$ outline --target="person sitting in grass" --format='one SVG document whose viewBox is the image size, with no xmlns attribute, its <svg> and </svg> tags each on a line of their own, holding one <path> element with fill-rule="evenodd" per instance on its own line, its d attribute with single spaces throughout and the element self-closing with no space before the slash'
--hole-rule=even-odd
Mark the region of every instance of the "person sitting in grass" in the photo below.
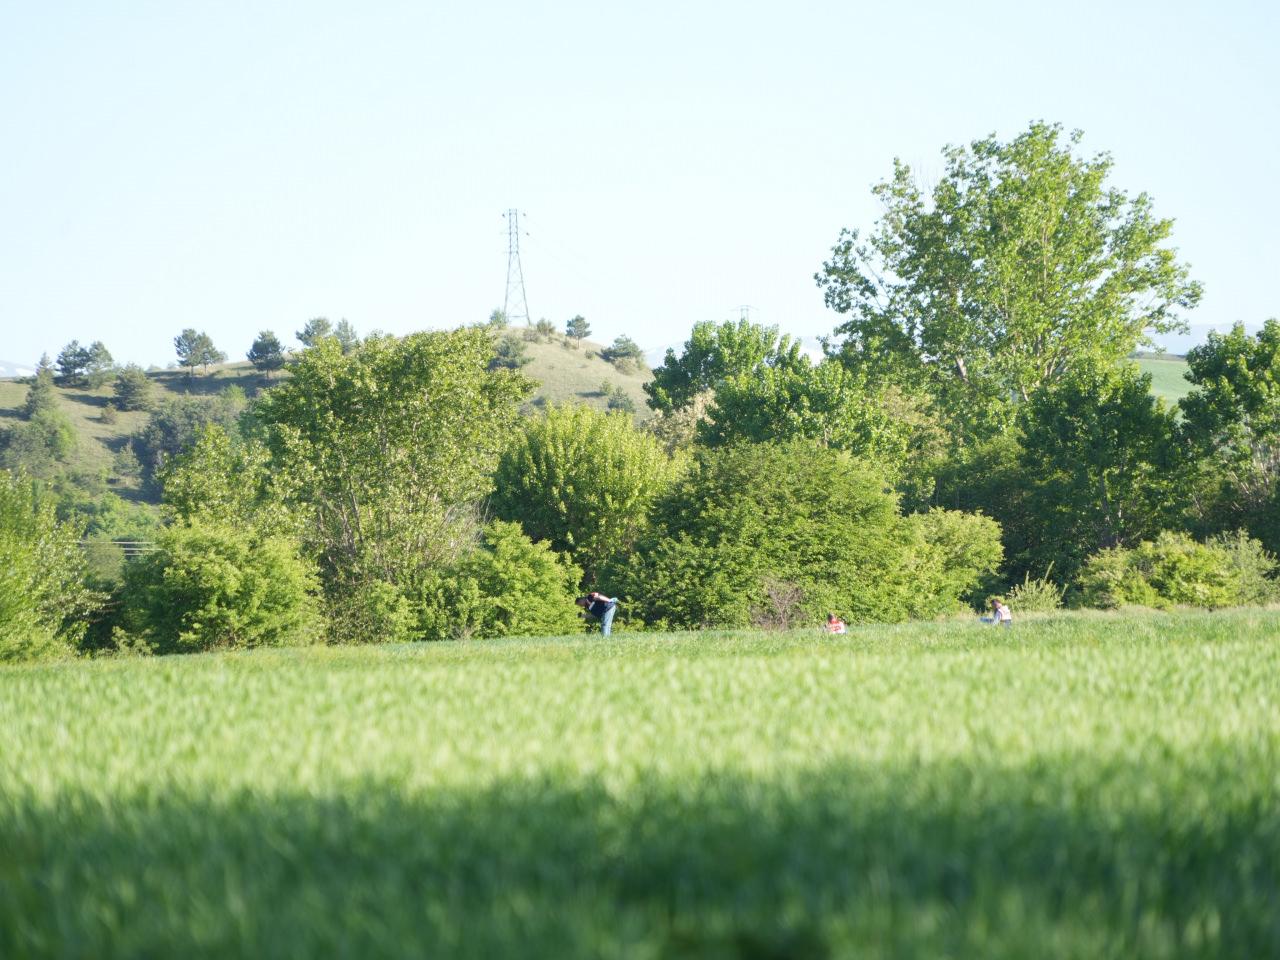
<svg viewBox="0 0 1280 960">
<path fill-rule="evenodd" d="M 1012 621 L 1011 609 L 998 597 L 992 599 L 992 624 L 1010 628 Z"/>
<path fill-rule="evenodd" d="M 617 598 L 611 598 L 594 591 L 587 595 L 576 599 L 575 603 L 600 621 L 602 635 L 609 636 L 611 632 L 611 625 L 615 615 L 618 604 Z"/>
<path fill-rule="evenodd" d="M 826 632 L 830 634 L 843 634 L 847 633 L 847 624 L 833 613 L 829 613 L 826 622 Z"/>
</svg>

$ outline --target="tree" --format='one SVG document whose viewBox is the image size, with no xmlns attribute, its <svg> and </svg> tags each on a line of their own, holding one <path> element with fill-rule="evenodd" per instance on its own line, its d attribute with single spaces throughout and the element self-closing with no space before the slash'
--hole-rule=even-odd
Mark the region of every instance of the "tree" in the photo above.
<svg viewBox="0 0 1280 960">
<path fill-rule="evenodd" d="M 532 386 L 517 373 L 488 370 L 492 347 L 487 331 L 474 329 L 413 334 L 401 339 L 369 336 L 355 353 L 344 357 L 335 338 L 324 338 L 293 361 L 290 377 L 260 398 L 254 410 L 271 447 L 274 468 L 290 477 L 292 504 L 307 521 L 306 537 L 317 552 L 331 597 L 381 581 L 403 591 L 414 591 L 427 573 L 474 543 L 474 504 L 490 492 L 493 468 L 515 425 L 519 405 Z"/>
<path fill-rule="evenodd" d="M 1130 545 L 1163 529 L 1172 518 L 1182 474 L 1174 416 L 1150 391 L 1150 376 L 1141 374 L 1132 363 L 1117 368 L 1079 373 L 1052 389 L 1040 389 L 1025 408 L 1021 470 L 1027 489 L 1028 507 L 1036 527 L 1021 568 L 1039 572 L 1052 563 L 1062 577 L 1069 579 L 1086 556 L 1102 548 Z"/>
<path fill-rule="evenodd" d="M 507 369 L 512 370 L 519 370 L 533 360 L 528 354 L 524 341 L 510 334 L 499 336 L 496 342 L 493 356 L 489 363 L 489 370 Z"/>
<path fill-rule="evenodd" d="M 332 324 L 327 318 L 319 317 L 308 320 L 303 329 L 295 334 L 296 338 L 307 348 L 316 346 L 320 341 L 334 335 Z"/>
<path fill-rule="evenodd" d="M 582 340 L 591 334 L 590 326 L 586 319 L 581 315 L 576 315 L 566 322 L 566 335 L 575 340 L 575 343 L 580 346 Z"/>
<path fill-rule="evenodd" d="M 173 397 L 157 404 L 146 424 L 133 435 L 131 443 L 133 450 L 142 467 L 146 479 L 149 483 L 169 459 L 184 452 L 196 443 L 206 426 L 215 423 L 234 436 L 238 431 L 238 421 L 245 408 L 243 390 L 228 388 L 215 397 L 186 396 Z"/>
<path fill-rule="evenodd" d="M 1271 548 L 1280 549 L 1280 321 L 1270 318 L 1256 336 L 1250 336 L 1239 323 L 1227 334 L 1210 333 L 1205 343 L 1189 351 L 1187 379 L 1196 386 L 1180 403 L 1184 434 L 1198 457 L 1210 489 L 1210 502 L 1204 509 L 1208 525 L 1222 530 L 1245 526 Z"/>
<path fill-rule="evenodd" d="M 767 367 L 785 367 L 797 364 L 800 358 L 799 345 L 788 336 L 780 336 L 777 327 L 765 327 L 743 319 L 718 325 L 708 321 L 696 323 L 678 358 L 674 350 L 668 349 L 663 363 L 653 371 L 653 377 L 644 387 L 651 408 L 661 413 L 668 413 L 688 405 L 698 395 L 737 375 L 753 374 Z"/>
<path fill-rule="evenodd" d="M 779 366 L 764 366 L 720 380 L 698 438 L 710 447 L 742 440 L 758 442 L 806 438 L 880 463 L 888 476 L 897 477 L 907 457 L 912 439 L 911 425 L 890 415 L 862 378 L 848 371 L 840 362 L 828 360 L 815 365 L 804 355 Z"/>
<path fill-rule="evenodd" d="M 145 410 L 150 408 L 153 386 L 151 380 L 141 368 L 135 364 L 128 364 L 117 373 L 113 389 L 115 404 L 121 411 Z"/>
<path fill-rule="evenodd" d="M 642 349 L 629 337 L 622 335 L 615 339 L 610 346 L 600 351 L 601 358 L 615 365 L 620 369 L 628 368 L 633 365 L 642 365 L 644 361 L 644 355 Z"/>
<path fill-rule="evenodd" d="M 185 328 L 174 341 L 177 358 L 180 365 L 188 369 L 188 379 L 193 376 L 196 365 L 202 367 L 206 372 L 209 365 L 225 361 L 227 355 L 217 350 L 211 338 L 205 332 L 198 332 L 191 328 Z"/>
<path fill-rule="evenodd" d="M 650 506 L 674 479 L 674 468 L 657 439 L 635 428 L 631 417 L 621 413 L 605 413 L 583 404 L 549 407 L 544 416 L 528 420 L 498 461 L 490 507 L 499 519 L 518 522 L 534 541 L 547 541 L 554 550 L 570 555 L 592 581 L 614 556 L 628 554 L 646 524 Z"/>
<path fill-rule="evenodd" d="M 299 517 L 290 510 L 289 478 L 284 472 L 271 469 L 270 454 L 265 445 L 255 438 L 238 438 L 218 423 L 206 423 L 199 431 L 193 444 L 166 461 L 157 471 L 165 514 L 170 522 L 190 525 L 197 522 L 228 522 L 264 535 L 295 535 L 300 533 Z"/>
<path fill-rule="evenodd" d="M 22 410 L 23 417 L 29 421 L 41 412 L 57 408 L 56 390 L 53 373 L 48 361 L 48 357 L 46 353 L 37 368 L 37 372 L 31 383 Z"/>
<path fill-rule="evenodd" d="M 488 325 L 492 328 L 496 330 L 504 329 L 509 326 L 509 320 L 505 311 L 500 308 L 494 308 L 491 312 L 488 319 Z"/>
<path fill-rule="evenodd" d="M 77 340 L 73 340 L 64 347 L 57 357 L 57 364 L 60 378 L 64 384 L 73 385 L 79 383 L 91 360 L 91 354 L 89 349 L 81 346 Z"/>
<path fill-rule="evenodd" d="M 57 519 L 54 501 L 29 478 L 20 473 L 0 469 L 0 662 L 35 660 L 71 654 L 84 634 L 89 620 L 104 599 L 86 586 L 85 554 L 79 543 L 81 528 Z"/>
<path fill-rule="evenodd" d="M 355 350 L 359 344 L 359 338 L 355 328 L 347 319 L 341 318 L 334 329 L 333 334 L 337 339 L 344 354 L 349 354 Z"/>
<path fill-rule="evenodd" d="M 1074 155 L 1082 134 L 1064 135 L 1061 127 L 1038 122 L 1007 144 L 990 137 L 944 151 L 945 173 L 927 195 L 906 165 L 895 161 L 893 176 L 873 190 L 887 210 L 867 239 L 845 229 L 816 279 L 828 306 L 849 318 L 836 328 L 839 355 L 848 365 L 881 379 L 925 389 L 956 424 L 970 434 L 1004 430 L 1012 424 L 1015 400 L 1025 401 L 1041 387 L 1051 387 L 1082 367 L 1105 368 L 1121 361 L 1153 331 L 1165 332 L 1182 328 L 1181 310 L 1196 306 L 1202 291 L 1167 245 L 1173 221 L 1157 218 L 1146 193 L 1132 198 L 1105 183 L 1113 162 L 1106 153 L 1085 159 Z"/>
<path fill-rule="evenodd" d="M 248 352 L 247 357 L 256 369 L 268 374 L 283 367 L 285 361 L 283 349 L 280 341 L 272 331 L 266 330 L 260 332 Z"/>
<path fill-rule="evenodd" d="M 102 341 L 93 341 L 87 351 L 87 359 L 85 371 L 88 385 L 93 389 L 99 389 L 109 380 L 114 369 L 114 359 Z"/>
</svg>

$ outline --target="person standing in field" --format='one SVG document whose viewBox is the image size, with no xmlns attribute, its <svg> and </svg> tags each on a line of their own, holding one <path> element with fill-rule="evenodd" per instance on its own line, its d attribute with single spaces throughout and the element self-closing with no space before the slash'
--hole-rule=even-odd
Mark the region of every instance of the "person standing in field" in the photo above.
<svg viewBox="0 0 1280 960">
<path fill-rule="evenodd" d="M 611 627 L 618 604 L 617 598 L 611 598 L 594 591 L 585 596 L 577 598 L 576 604 L 600 621 L 602 635 L 609 636 L 611 632 Z"/>
<path fill-rule="evenodd" d="M 1011 609 L 998 598 L 992 598 L 992 608 L 993 624 L 1010 628 L 1012 621 Z"/>
</svg>

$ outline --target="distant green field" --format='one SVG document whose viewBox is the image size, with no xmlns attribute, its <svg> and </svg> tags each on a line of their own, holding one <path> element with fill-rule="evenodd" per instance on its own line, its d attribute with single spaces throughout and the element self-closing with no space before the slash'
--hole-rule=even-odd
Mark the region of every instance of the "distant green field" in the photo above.
<svg viewBox="0 0 1280 960">
<path fill-rule="evenodd" d="M 1171 405 L 1186 395 L 1191 390 L 1191 384 L 1184 378 L 1188 367 L 1184 360 L 1172 359 L 1141 358 L 1135 361 L 1140 369 L 1152 376 L 1152 392 Z"/>
<path fill-rule="evenodd" d="M 707 633 L 283 651 L 0 669 L 0 957 L 114 957 L 1277 957 L 1280 941 L 1280 611 L 1207 614 L 1056 616 L 999 630 L 968 623 L 859 628 L 847 635 Z"/>
</svg>

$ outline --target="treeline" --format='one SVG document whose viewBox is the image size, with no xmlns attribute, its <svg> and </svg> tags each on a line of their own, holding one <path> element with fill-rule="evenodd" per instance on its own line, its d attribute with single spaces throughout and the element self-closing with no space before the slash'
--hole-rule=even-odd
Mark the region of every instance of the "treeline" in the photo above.
<svg viewBox="0 0 1280 960">
<path fill-rule="evenodd" d="M 6 475 L 0 548 L 16 587 L 0 614 L 0 648 L 11 658 L 74 650 L 182 651 L 323 641 L 335 643 L 559 633 L 583 629 L 571 598 L 589 586 L 623 598 L 619 624 L 631 629 L 813 624 L 828 611 L 865 623 L 949 615 L 1005 593 L 1016 612 L 1070 605 L 1222 606 L 1276 601 L 1280 518 L 1280 322 L 1214 336 L 1187 356 L 1192 393 L 1170 410 L 1128 358 L 1150 333 L 1176 329 L 1201 292 L 1168 245 L 1172 222 L 1155 217 L 1150 199 L 1107 186 L 1108 157 L 1079 158 L 1078 137 L 1039 123 L 1008 144 L 988 139 L 945 152 L 946 173 L 927 195 L 903 164 L 877 190 L 886 212 L 866 235 L 846 231 L 815 278 L 840 320 L 816 361 L 775 329 L 744 322 L 697 325 L 680 351 L 671 350 L 645 387 L 654 416 L 641 428 L 626 414 L 568 405 L 520 415 L 531 391 L 502 323 L 345 343 L 328 333 L 286 361 L 290 374 L 222 419 L 210 418 L 149 466 L 162 493 L 164 519 L 152 553 L 125 565 L 117 582 L 88 582 L 80 550 L 43 554 L 32 544 L 72 544 L 78 536 L 26 477 Z"/>
</svg>

